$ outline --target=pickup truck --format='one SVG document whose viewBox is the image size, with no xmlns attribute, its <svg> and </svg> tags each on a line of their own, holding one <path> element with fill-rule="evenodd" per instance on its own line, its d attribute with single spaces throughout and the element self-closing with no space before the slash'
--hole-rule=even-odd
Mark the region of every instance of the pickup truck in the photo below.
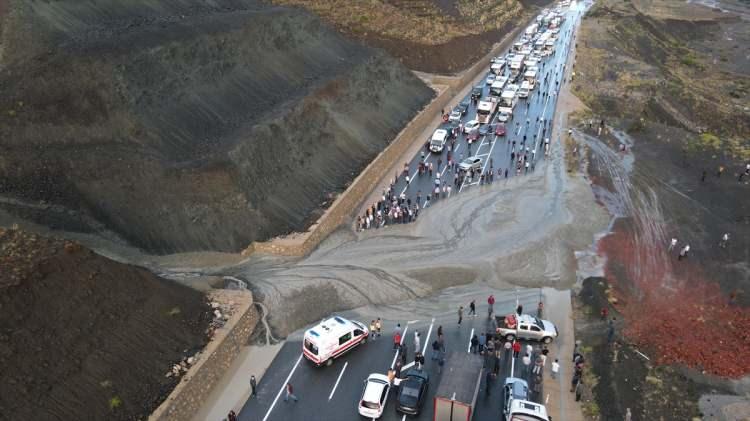
<svg viewBox="0 0 750 421">
<path fill-rule="evenodd" d="M 542 320 L 527 314 L 519 315 L 511 314 L 504 317 L 496 316 L 498 326 L 496 330 L 497 334 L 506 338 L 506 340 L 510 341 L 516 338 L 521 339 L 541 341 L 548 344 L 552 342 L 558 335 L 558 331 L 554 324 L 546 320 Z"/>
</svg>

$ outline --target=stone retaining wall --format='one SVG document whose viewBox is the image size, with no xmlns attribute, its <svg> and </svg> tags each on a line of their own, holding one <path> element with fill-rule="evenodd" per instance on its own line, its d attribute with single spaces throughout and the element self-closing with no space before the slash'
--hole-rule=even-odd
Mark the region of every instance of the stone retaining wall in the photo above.
<svg viewBox="0 0 750 421">
<path fill-rule="evenodd" d="M 201 357 L 196 364 L 192 366 L 166 400 L 149 416 L 149 421 L 179 421 L 190 420 L 200 409 L 216 384 L 220 381 L 252 334 L 260 317 L 249 291 L 232 291 L 238 295 L 230 298 L 241 304 L 223 328 L 216 331 L 214 338 L 203 351 Z"/>
<path fill-rule="evenodd" d="M 472 83 L 475 78 L 489 67 L 491 58 L 498 55 L 509 48 L 513 39 L 527 26 L 528 20 L 508 34 L 483 58 L 458 76 L 447 76 L 431 75 L 431 86 L 437 91 L 437 95 L 398 135 L 390 145 L 383 150 L 333 203 L 320 219 L 304 233 L 300 233 L 288 238 L 277 238 L 264 242 L 253 242 L 242 254 L 249 255 L 255 252 L 289 256 L 303 256 L 309 253 L 325 238 L 342 224 L 351 223 L 354 214 L 372 191 L 380 185 L 385 178 L 392 174 L 391 170 L 395 164 L 403 160 L 403 155 L 417 142 L 424 142 L 422 134 L 440 113 L 441 109 L 448 108 L 452 100 Z"/>
</svg>

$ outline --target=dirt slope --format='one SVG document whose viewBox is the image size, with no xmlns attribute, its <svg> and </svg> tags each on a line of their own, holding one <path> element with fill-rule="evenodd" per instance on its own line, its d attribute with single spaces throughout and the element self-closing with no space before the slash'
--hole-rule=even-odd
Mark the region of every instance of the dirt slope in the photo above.
<svg viewBox="0 0 750 421">
<path fill-rule="evenodd" d="M 0 379 L 0 420 L 36 419 L 110 419 L 119 420 L 143 418 L 162 401 L 177 382 L 163 376 L 188 351 L 202 347 L 205 342 L 205 331 L 210 320 L 210 309 L 202 293 L 156 277 L 147 271 L 111 261 L 73 243 L 58 239 L 41 237 L 14 230 L 0 229 Z"/>
<path fill-rule="evenodd" d="M 223 0 L 209 4 L 196 1 L 109 0 L 95 4 L 66 1 L 43 3 L 11 1 L 2 19 L 3 49 L 0 64 L 0 194 L 5 195 L 4 207 L 15 215 L 59 228 L 100 232 L 108 230 L 149 251 L 161 253 L 196 250 L 237 251 L 252 242 L 306 227 L 332 192 L 340 192 L 434 94 L 430 89 L 392 58 L 339 36 L 308 12 L 265 5 L 249 0 Z"/>
<path fill-rule="evenodd" d="M 275 4 L 298 6 L 310 10 L 343 32 L 368 44 L 386 50 L 411 69 L 435 73 L 453 73 L 465 69 L 487 53 L 490 47 L 516 26 L 520 24 L 538 8 L 550 4 L 550 0 L 385 0 L 360 1 L 338 0 L 268 0 Z"/>
</svg>

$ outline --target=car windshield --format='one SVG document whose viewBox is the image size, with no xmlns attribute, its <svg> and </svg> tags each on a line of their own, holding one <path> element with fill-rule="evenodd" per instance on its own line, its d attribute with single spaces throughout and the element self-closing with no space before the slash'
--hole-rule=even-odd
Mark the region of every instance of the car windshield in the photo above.
<svg viewBox="0 0 750 421">
<path fill-rule="evenodd" d="M 377 409 L 379 408 L 379 404 L 380 403 L 363 401 L 362 404 L 364 407 L 372 409 Z"/>
<path fill-rule="evenodd" d="M 534 320 L 534 324 L 535 324 L 539 327 L 543 329 L 544 327 L 544 326 L 543 322 L 539 319 L 535 317 L 532 316 L 533 320 Z"/>
</svg>

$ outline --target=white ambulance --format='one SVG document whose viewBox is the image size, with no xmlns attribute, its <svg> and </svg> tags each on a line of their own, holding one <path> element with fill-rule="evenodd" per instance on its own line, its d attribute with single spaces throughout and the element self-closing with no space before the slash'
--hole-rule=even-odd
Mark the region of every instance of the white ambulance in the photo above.
<svg viewBox="0 0 750 421">
<path fill-rule="evenodd" d="M 321 322 L 317 325 L 307 330 L 304 335 L 303 346 L 303 356 L 318 366 L 325 365 L 330 366 L 335 358 L 337 358 L 358 345 L 366 343 L 369 333 L 368 328 L 360 322 L 349 320 L 339 316 L 333 316 Z"/>
</svg>

